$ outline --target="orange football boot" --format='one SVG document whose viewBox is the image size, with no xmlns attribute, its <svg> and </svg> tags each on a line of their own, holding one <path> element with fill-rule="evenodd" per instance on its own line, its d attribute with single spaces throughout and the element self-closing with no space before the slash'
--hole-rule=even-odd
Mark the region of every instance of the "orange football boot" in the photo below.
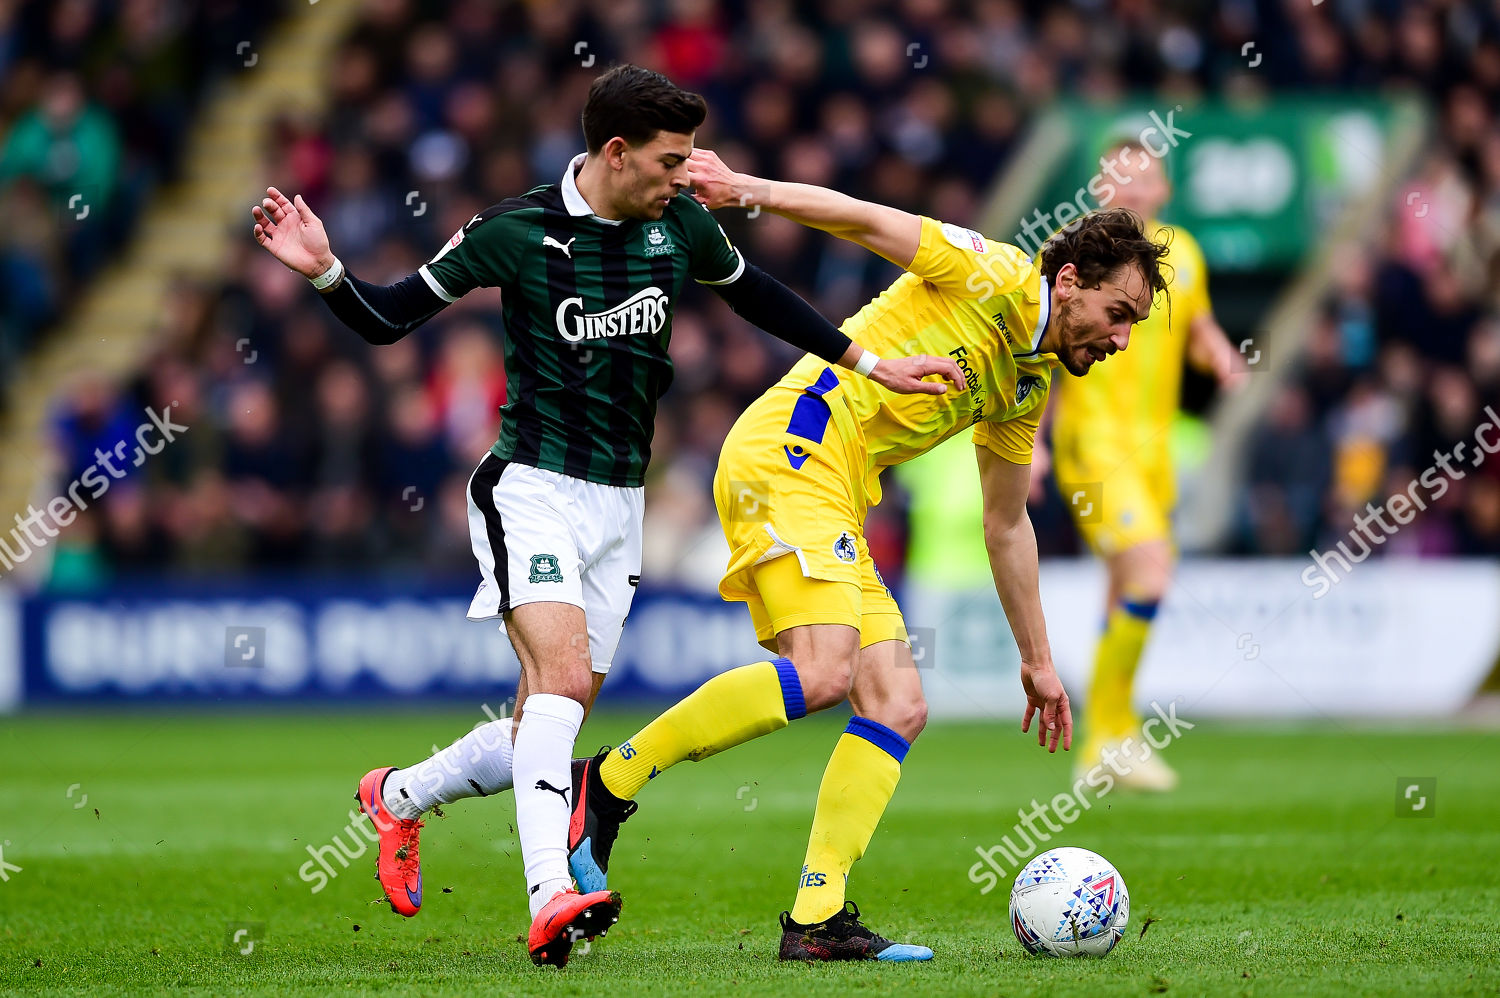
<svg viewBox="0 0 1500 998">
<path fill-rule="evenodd" d="M 378 833 L 377 878 L 393 910 L 406 917 L 416 916 L 422 903 L 422 879 L 418 854 L 420 830 L 424 823 L 419 820 L 403 820 L 390 813 L 382 801 L 381 793 L 385 779 L 397 767 L 381 767 L 368 772 L 360 781 L 357 796 L 361 811 L 370 818 Z"/>
<path fill-rule="evenodd" d="M 584 894 L 569 888 L 557 892 L 535 917 L 529 932 L 528 947 L 533 962 L 538 965 L 565 966 L 575 942 L 581 938 L 592 939 L 606 934 L 609 927 L 618 922 L 623 900 L 617 891 L 600 891 Z"/>
</svg>

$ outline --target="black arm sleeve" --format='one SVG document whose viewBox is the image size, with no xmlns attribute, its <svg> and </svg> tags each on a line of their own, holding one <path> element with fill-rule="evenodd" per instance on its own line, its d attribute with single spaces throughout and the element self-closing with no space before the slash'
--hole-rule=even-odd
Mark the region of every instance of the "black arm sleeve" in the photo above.
<svg viewBox="0 0 1500 998">
<path fill-rule="evenodd" d="M 747 262 L 744 273 L 734 283 L 710 286 L 738 315 L 784 341 L 835 364 L 847 351 L 852 341 L 820 313 L 792 290 L 759 268 Z"/>
<path fill-rule="evenodd" d="M 371 344 L 380 345 L 394 343 L 419 326 L 449 304 L 429 288 L 420 273 L 414 273 L 394 285 L 380 286 L 361 281 L 347 271 L 334 289 L 321 295 L 335 316 Z"/>
</svg>

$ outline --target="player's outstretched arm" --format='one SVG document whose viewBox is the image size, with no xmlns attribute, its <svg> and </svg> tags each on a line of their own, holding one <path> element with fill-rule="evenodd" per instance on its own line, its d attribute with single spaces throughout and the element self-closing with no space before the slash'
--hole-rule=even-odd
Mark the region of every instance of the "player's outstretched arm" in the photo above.
<svg viewBox="0 0 1500 998">
<path fill-rule="evenodd" d="M 1040 712 L 1037 733 L 1038 743 L 1054 753 L 1060 743 L 1065 751 L 1072 747 L 1072 717 L 1067 695 L 1052 665 L 1039 593 L 1038 557 L 1034 531 L 1025 506 L 1030 477 L 1030 466 L 1011 463 L 982 446 L 976 446 L 983 490 L 985 542 L 997 591 L 1021 655 L 1021 679 L 1027 700 L 1021 731 L 1028 732 L 1033 719 Z"/>
<path fill-rule="evenodd" d="M 712 285 L 713 289 L 743 318 L 796 347 L 837 365 L 857 371 L 891 391 L 902 394 L 945 394 L 949 385 L 922 379 L 936 374 L 956 387 L 964 384 L 962 372 L 952 358 L 922 355 L 896 358 L 879 358 L 851 340 L 795 292 L 759 268 L 747 263 L 740 276 L 732 282 Z"/>
<path fill-rule="evenodd" d="M 336 316 L 368 342 L 376 345 L 394 343 L 450 303 L 436 294 L 417 272 L 392 286 L 372 285 L 354 278 L 332 252 L 324 227 L 299 194 L 290 200 L 274 187 L 268 187 L 264 201 L 251 209 L 255 223 L 252 231 L 257 242 L 288 268 L 308 279 Z"/>
<path fill-rule="evenodd" d="M 906 269 L 916 257 L 921 237 L 921 217 L 894 208 L 856 199 L 832 190 L 811 185 L 771 181 L 731 171 L 714 152 L 698 148 L 688 159 L 689 175 L 699 201 L 711 209 L 729 206 L 760 208 L 857 243 Z"/>
<path fill-rule="evenodd" d="M 1230 389 L 1237 388 L 1249 372 L 1243 356 L 1231 343 L 1228 337 L 1211 312 L 1201 312 L 1190 322 L 1187 349 L 1188 360 L 1195 368 L 1214 376 L 1222 388 Z"/>
</svg>

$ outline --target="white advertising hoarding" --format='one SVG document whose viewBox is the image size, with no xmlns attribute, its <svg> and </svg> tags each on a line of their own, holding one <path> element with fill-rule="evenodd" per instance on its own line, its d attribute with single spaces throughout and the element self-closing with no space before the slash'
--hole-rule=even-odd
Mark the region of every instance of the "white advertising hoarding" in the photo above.
<svg viewBox="0 0 1500 998">
<path fill-rule="evenodd" d="M 1319 599 L 1301 579 L 1307 560 L 1202 560 L 1183 562 L 1156 620 L 1137 681 L 1137 703 L 1178 701 L 1183 715 L 1278 718 L 1353 717 L 1429 717 L 1453 714 L 1472 698 L 1500 654 L 1500 565 L 1487 561 L 1386 560 L 1358 565 Z M 995 593 L 986 590 L 955 593 L 909 591 L 905 605 L 909 625 L 931 633 L 932 651 L 923 681 L 935 715 L 1018 719 L 1023 701 L 1017 679 L 1018 656 Z M 1045 561 L 1041 571 L 1042 597 L 1055 664 L 1075 703 L 1081 707 L 1104 614 L 1105 579 L 1101 563 L 1091 559 Z"/>
</svg>

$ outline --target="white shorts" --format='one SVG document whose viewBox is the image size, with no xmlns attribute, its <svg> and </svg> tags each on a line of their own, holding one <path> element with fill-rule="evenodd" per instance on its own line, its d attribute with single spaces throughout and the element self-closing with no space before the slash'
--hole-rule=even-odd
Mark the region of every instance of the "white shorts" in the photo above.
<svg viewBox="0 0 1500 998">
<path fill-rule="evenodd" d="M 511 463 L 488 453 L 468 482 L 468 512 L 472 546 L 483 576 L 466 616 L 473 620 L 493 619 L 518 606 L 535 602 L 560 602 L 580 607 L 585 613 L 593 672 L 608 672 L 639 581 L 642 553 L 643 489 L 604 485 L 526 465 Z"/>
</svg>

